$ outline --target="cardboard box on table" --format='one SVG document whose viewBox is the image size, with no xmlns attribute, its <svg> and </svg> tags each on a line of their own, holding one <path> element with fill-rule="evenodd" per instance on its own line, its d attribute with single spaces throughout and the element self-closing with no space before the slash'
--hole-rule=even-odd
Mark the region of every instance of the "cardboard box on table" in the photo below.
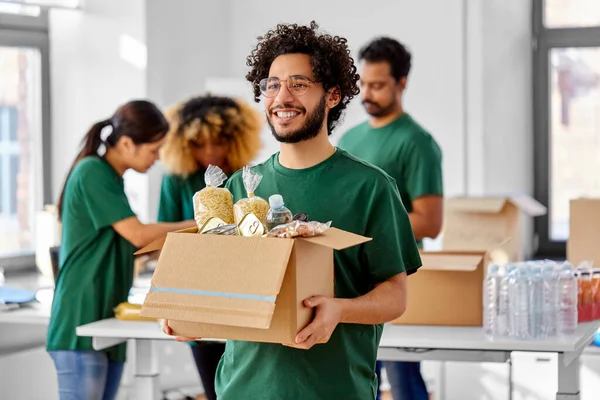
<svg viewBox="0 0 600 400">
<path fill-rule="evenodd" d="M 522 261 L 524 257 L 522 234 L 526 218 L 539 216 L 547 214 L 547 208 L 529 196 L 524 195 L 505 197 L 459 197 L 446 199 L 444 203 L 444 223 L 442 245 L 442 250 L 454 250 L 485 251 L 489 253 L 489 259 L 491 263 L 503 264 L 507 262 Z"/>
<path fill-rule="evenodd" d="M 196 229 L 173 232 L 143 248 L 136 255 L 162 249 L 152 278 L 150 291 L 146 297 L 140 315 L 149 318 L 168 319 L 174 334 L 181 336 L 279 343 L 293 343 L 298 332 L 310 322 L 313 316 L 313 310 L 303 305 L 303 300 L 315 295 L 334 297 L 334 276 L 333 251 L 355 246 L 371 240 L 333 227 L 323 234 L 312 238 L 280 239 L 198 234 Z"/>
<path fill-rule="evenodd" d="M 408 276 L 408 299 L 406 312 L 398 319 L 391 323 L 406 325 L 482 326 L 482 286 L 488 260 L 488 253 L 480 251 L 421 251 L 422 267 L 415 273 Z"/>
</svg>

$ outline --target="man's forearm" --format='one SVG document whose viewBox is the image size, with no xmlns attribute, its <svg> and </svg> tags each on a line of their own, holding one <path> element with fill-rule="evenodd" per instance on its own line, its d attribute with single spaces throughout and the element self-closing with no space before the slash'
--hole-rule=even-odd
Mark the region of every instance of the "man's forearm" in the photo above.
<svg viewBox="0 0 600 400">
<path fill-rule="evenodd" d="M 341 310 L 341 323 L 370 324 L 379 324 L 391 321 L 401 316 L 405 312 L 407 300 L 406 291 L 406 273 L 402 273 L 382 283 L 368 293 L 355 299 L 335 299 L 340 302 Z"/>
<path fill-rule="evenodd" d="M 420 240 L 427 238 L 434 238 L 438 236 L 439 231 L 436 226 L 430 223 L 429 219 L 425 216 L 417 213 L 413 212 L 409 213 L 409 217 L 415 238 L 415 239 Z"/>
</svg>

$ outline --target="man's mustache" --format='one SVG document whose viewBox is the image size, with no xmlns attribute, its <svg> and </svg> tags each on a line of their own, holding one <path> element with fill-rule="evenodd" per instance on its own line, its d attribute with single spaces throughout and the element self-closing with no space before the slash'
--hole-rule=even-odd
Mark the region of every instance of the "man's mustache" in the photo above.
<svg viewBox="0 0 600 400">
<path fill-rule="evenodd" d="M 305 108 L 292 105 L 288 104 L 285 104 L 281 105 L 275 106 L 269 109 L 269 114 L 273 114 L 275 112 L 279 110 L 293 110 L 302 113 L 306 112 Z"/>
<path fill-rule="evenodd" d="M 379 104 L 368 100 L 365 100 L 361 102 L 363 103 L 361 104 L 365 105 L 369 104 L 377 107 L 381 107 L 380 106 Z"/>
</svg>

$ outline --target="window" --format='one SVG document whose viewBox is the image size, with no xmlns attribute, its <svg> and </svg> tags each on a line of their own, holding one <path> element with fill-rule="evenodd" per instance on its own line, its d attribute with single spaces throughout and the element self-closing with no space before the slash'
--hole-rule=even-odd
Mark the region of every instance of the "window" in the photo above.
<svg viewBox="0 0 600 400">
<path fill-rule="evenodd" d="M 50 181 L 49 137 L 48 48 L 47 13 L 41 13 L 39 17 L 23 16 L 10 16 L 0 13 L 0 105 L 0 267 L 13 268 L 20 266 L 29 267 L 34 265 L 36 212 L 42 209 L 45 202 L 49 201 Z"/>
<path fill-rule="evenodd" d="M 535 140 L 535 197 L 549 207 L 548 215 L 540 218 L 535 222 L 539 246 L 538 253 L 542 256 L 565 256 L 565 243 L 569 236 L 569 200 L 583 196 L 600 197 L 600 176 L 597 172 L 600 168 L 600 2 L 593 0 L 534 0 L 534 78 Z"/>
</svg>

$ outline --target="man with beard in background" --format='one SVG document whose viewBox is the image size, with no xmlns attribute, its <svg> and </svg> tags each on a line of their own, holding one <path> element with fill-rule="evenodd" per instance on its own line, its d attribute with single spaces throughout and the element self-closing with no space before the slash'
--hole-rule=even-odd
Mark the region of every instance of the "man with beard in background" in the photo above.
<svg viewBox="0 0 600 400">
<path fill-rule="evenodd" d="M 376 39 L 360 50 L 360 79 L 362 102 L 370 118 L 352 129 L 340 139 L 339 147 L 359 158 L 381 168 L 395 180 L 404 205 L 408 213 L 414 234 L 420 248 L 423 238 L 437 238 L 442 226 L 443 213 L 442 153 L 434 138 L 404 110 L 402 99 L 411 65 L 411 55 L 402 44 L 392 38 L 382 37 Z M 385 368 L 391 385 L 393 400 L 428 400 L 427 388 L 420 372 L 420 362 L 378 362 L 378 375 L 381 369 L 381 363 Z"/>
<path fill-rule="evenodd" d="M 287 345 L 229 340 L 217 371 L 216 389 L 219 400 L 291 399 L 302 400 L 331 399 L 358 400 L 375 399 L 377 383 L 375 371 L 377 351 L 384 323 L 403 315 L 406 303 L 406 275 L 420 267 L 421 261 L 408 217 L 393 179 L 383 171 L 333 146 L 328 138 L 350 100 L 358 93 L 356 68 L 344 38 L 320 33 L 314 21 L 310 26 L 279 25 L 261 37 L 246 63 L 252 68 L 246 77 L 253 87 L 256 101 L 263 95 L 267 119 L 274 137 L 280 142 L 280 151 L 263 163 L 252 168 L 264 176 L 255 194 L 264 198 L 280 193 L 293 213 L 304 212 L 314 221 L 330 221 L 337 228 L 372 238 L 370 242 L 334 253 L 335 298 L 316 296 L 304 300 L 304 305 L 315 310 L 314 320 L 298 334 L 294 343 Z M 247 196 L 240 172 L 228 179 L 227 186 L 236 201 Z M 167 321 L 163 329 L 171 334 Z"/>
</svg>

